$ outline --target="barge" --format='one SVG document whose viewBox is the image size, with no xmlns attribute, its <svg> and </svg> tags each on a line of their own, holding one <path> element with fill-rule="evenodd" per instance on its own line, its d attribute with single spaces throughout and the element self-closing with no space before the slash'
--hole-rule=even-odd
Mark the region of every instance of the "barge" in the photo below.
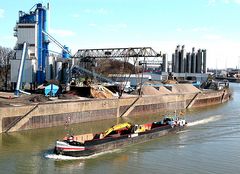
<svg viewBox="0 0 240 174">
<path fill-rule="evenodd" d="M 172 132 L 176 132 L 183 129 L 187 124 L 185 120 L 175 116 L 173 117 L 164 117 L 164 119 L 160 121 L 156 122 L 139 125 L 128 123 L 124 123 L 113 126 L 105 131 L 105 132 L 93 134 L 91 132 L 90 134 L 76 135 L 75 136 L 71 135 L 63 138 L 63 140 L 57 140 L 55 144 L 54 153 L 58 155 L 61 155 L 77 157 L 81 157 L 93 155 L 98 153 L 116 149 L 125 147 L 131 145 L 146 142 L 150 140 L 158 138 Z"/>
<path fill-rule="evenodd" d="M 58 126 L 62 126 L 66 124 L 66 120 L 70 120 L 70 124 L 102 120 L 128 116 L 139 116 L 144 114 L 148 115 L 174 111 L 175 110 L 182 110 L 190 108 L 207 107 L 227 102 L 231 97 L 231 92 L 229 88 L 221 90 L 203 90 L 199 93 L 173 93 L 161 95 L 143 95 L 140 97 L 135 96 L 127 98 L 113 99 L 98 99 L 80 100 L 58 101 L 51 101 L 43 103 L 37 103 L 25 105 L 0 107 L 0 133 L 7 132 L 21 131 L 25 130 L 42 128 Z"/>
</svg>

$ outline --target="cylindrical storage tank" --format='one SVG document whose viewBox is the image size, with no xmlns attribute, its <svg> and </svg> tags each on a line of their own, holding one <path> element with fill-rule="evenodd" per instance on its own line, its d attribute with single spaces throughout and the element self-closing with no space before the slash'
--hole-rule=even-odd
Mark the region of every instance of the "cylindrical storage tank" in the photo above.
<svg viewBox="0 0 240 174">
<path fill-rule="evenodd" d="M 47 81 L 53 79 L 53 59 L 55 59 L 51 56 L 50 56 L 45 60 L 47 61 L 46 64 L 47 65 L 46 68 L 46 79 Z"/>
<path fill-rule="evenodd" d="M 42 52 L 42 62 L 43 72 L 45 72 L 45 68 L 46 68 L 47 61 L 49 54 L 48 46 L 49 44 L 48 36 L 42 33 L 43 37 L 43 38 L 42 42 L 43 40 L 42 47 L 43 47 Z M 43 21 L 42 21 L 43 23 L 42 30 L 46 32 L 47 32 L 47 10 L 44 8 L 42 8 L 43 12 Z"/>
<path fill-rule="evenodd" d="M 206 49 L 204 49 L 203 51 L 202 49 L 203 55 L 203 73 L 207 73 L 206 59 Z"/>
<path fill-rule="evenodd" d="M 162 70 L 163 72 L 167 72 L 168 67 L 168 63 L 167 54 L 163 54 L 163 59 Z"/>
<path fill-rule="evenodd" d="M 179 71 L 180 73 L 184 73 L 185 71 L 184 72 L 185 68 L 185 59 L 184 61 L 185 57 L 185 47 L 183 44 L 182 49 L 180 54 L 180 58 L 179 61 L 180 59 L 179 64 L 180 70 Z"/>
<path fill-rule="evenodd" d="M 175 51 L 175 62 L 174 60 L 175 64 L 175 67 L 174 65 L 175 71 L 173 72 L 178 73 L 179 73 L 179 60 L 180 56 L 179 58 L 180 52 L 180 46 L 178 45 Z"/>
<path fill-rule="evenodd" d="M 191 73 L 196 73 L 196 56 L 195 49 L 193 46 L 192 50 L 191 59 Z"/>
<path fill-rule="evenodd" d="M 54 57 L 50 56 L 49 59 L 49 65 L 50 75 L 50 79 L 54 79 L 54 61 L 55 63 Z"/>
<path fill-rule="evenodd" d="M 62 69 L 63 77 L 62 75 L 63 79 L 62 77 L 62 83 L 67 84 L 69 81 L 69 74 L 70 76 L 69 71 L 70 71 L 69 68 L 69 63 L 67 62 L 65 63 L 63 63 L 63 68 Z"/>
<path fill-rule="evenodd" d="M 202 51 L 200 48 L 197 53 L 196 67 L 196 71 L 197 73 L 201 73 L 202 67 Z"/>
<path fill-rule="evenodd" d="M 55 79 L 59 81 L 60 82 L 62 82 L 62 62 L 56 62 L 56 72 L 55 70 L 56 74 L 56 75 Z"/>
<path fill-rule="evenodd" d="M 184 73 L 188 72 L 187 71 L 187 60 L 185 56 L 184 61 Z"/>
<path fill-rule="evenodd" d="M 187 53 L 186 58 L 186 71 L 187 73 L 191 73 L 191 53 Z"/>
<path fill-rule="evenodd" d="M 173 52 L 172 57 L 172 59 L 171 72 L 174 72 L 175 68 L 175 54 Z"/>
</svg>

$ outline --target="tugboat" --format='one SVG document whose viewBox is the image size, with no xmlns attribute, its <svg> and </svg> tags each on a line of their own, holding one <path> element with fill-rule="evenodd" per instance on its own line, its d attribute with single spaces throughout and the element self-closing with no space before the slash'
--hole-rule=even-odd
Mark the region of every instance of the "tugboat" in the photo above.
<svg viewBox="0 0 240 174">
<path fill-rule="evenodd" d="M 161 121 L 143 124 L 141 125 L 136 124 L 132 124 L 128 122 L 115 125 L 105 131 L 101 133 L 91 134 L 93 133 L 78 135 L 71 135 L 63 138 L 63 140 L 57 140 L 55 144 L 54 153 L 58 155 L 63 155 L 75 157 L 81 157 L 88 156 L 99 153 L 120 148 L 139 143 L 142 143 L 154 139 L 158 138 L 167 134 L 171 132 L 176 132 L 184 128 L 188 124 L 185 120 L 175 116 L 171 117 L 166 116 Z"/>
</svg>

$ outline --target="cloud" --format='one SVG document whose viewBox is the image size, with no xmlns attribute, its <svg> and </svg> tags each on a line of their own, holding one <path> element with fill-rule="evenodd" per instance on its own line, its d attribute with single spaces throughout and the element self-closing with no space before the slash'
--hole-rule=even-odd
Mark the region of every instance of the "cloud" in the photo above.
<svg viewBox="0 0 240 174">
<path fill-rule="evenodd" d="M 4 9 L 0 9 L 0 18 L 3 18 L 4 16 L 5 10 Z"/>
<path fill-rule="evenodd" d="M 232 3 L 240 5 L 240 0 L 208 0 L 208 6 L 214 6 L 218 3 L 231 4 Z"/>
<path fill-rule="evenodd" d="M 3 35 L 5 36 L 0 36 L 1 46 L 12 48 L 14 47 L 17 40 L 17 38 L 12 35 Z"/>
<path fill-rule="evenodd" d="M 93 14 L 105 15 L 109 13 L 109 11 L 103 8 L 98 8 L 100 9 L 86 9 L 85 8 L 84 13 Z"/>
<path fill-rule="evenodd" d="M 75 13 L 77 14 L 72 14 L 73 19 L 74 18 L 78 18 L 76 19 L 80 18 L 80 14 Z"/>
<path fill-rule="evenodd" d="M 120 23 L 118 24 L 112 24 L 107 26 L 107 29 L 111 31 L 118 31 L 124 29 L 125 29 L 129 26 L 128 25 L 124 23 Z"/>
<path fill-rule="evenodd" d="M 207 32 L 211 30 L 209 27 L 196 27 L 191 30 L 194 32 Z"/>
<path fill-rule="evenodd" d="M 208 0 L 208 6 L 214 6 L 216 4 L 216 0 Z"/>
<path fill-rule="evenodd" d="M 92 27 L 96 27 L 98 25 L 94 23 L 90 23 L 89 26 Z"/>
<path fill-rule="evenodd" d="M 57 35 L 61 37 L 74 36 L 75 34 L 76 33 L 70 30 L 60 29 L 49 29 L 49 32 L 52 34 Z"/>
<path fill-rule="evenodd" d="M 176 31 L 178 32 L 182 32 L 184 30 L 181 28 L 177 28 Z"/>
<path fill-rule="evenodd" d="M 225 5 L 226 4 L 235 3 L 240 5 L 240 0 L 224 0 Z"/>
<path fill-rule="evenodd" d="M 234 0 L 235 3 L 240 4 L 240 0 Z"/>
<path fill-rule="evenodd" d="M 207 34 L 202 37 L 208 40 L 215 40 L 220 39 L 223 37 L 221 35 L 213 34 Z"/>
</svg>

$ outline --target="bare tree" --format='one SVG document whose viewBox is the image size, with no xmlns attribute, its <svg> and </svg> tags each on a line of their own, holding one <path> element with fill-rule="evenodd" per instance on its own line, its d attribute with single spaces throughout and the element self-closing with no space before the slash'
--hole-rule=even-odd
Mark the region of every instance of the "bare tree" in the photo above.
<svg viewBox="0 0 240 174">
<path fill-rule="evenodd" d="M 7 48 L 0 46 L 0 87 L 3 87 L 4 84 L 5 88 L 6 89 L 7 89 L 8 81 L 8 77 L 10 73 L 10 59 L 14 59 L 15 55 L 15 51 L 9 48 Z"/>
</svg>

